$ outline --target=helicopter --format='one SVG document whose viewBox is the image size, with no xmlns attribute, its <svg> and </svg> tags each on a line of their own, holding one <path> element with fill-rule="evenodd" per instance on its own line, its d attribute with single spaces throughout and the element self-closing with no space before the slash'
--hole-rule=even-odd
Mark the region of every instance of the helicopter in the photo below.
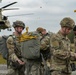
<svg viewBox="0 0 76 75">
<path fill-rule="evenodd" d="M 0 0 L 1 3 L 3 1 L 1 0 Z"/>
<path fill-rule="evenodd" d="M 4 29 L 11 30 L 8 28 L 11 28 L 10 22 L 9 21 L 7 17 L 7 16 L 2 15 L 2 12 L 5 10 L 15 10 L 17 8 L 7 9 L 4 8 L 8 8 L 6 7 L 10 6 L 17 3 L 18 2 L 13 2 L 11 3 L 6 5 L 0 8 L 0 32 L 2 28 L 4 31 Z"/>
</svg>

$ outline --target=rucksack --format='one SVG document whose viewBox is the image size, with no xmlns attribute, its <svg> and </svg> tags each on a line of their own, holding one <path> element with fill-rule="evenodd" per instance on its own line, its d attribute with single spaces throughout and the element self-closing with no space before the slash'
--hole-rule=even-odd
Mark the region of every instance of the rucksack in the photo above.
<svg viewBox="0 0 76 75">
<path fill-rule="evenodd" d="M 0 52 L 3 58 L 7 60 L 8 58 L 8 50 L 7 46 L 6 41 L 8 38 L 9 36 L 10 38 L 10 36 L 14 39 L 13 35 L 9 35 L 7 36 L 3 35 L 5 36 L 0 37 Z"/>
<path fill-rule="evenodd" d="M 36 59 L 40 57 L 40 38 L 39 38 L 39 34 L 36 31 L 33 31 L 33 32 L 29 32 L 25 34 L 24 36 L 27 37 L 27 40 L 26 39 L 24 41 L 21 42 L 22 57 L 23 56 L 23 58 L 26 58 L 26 59 Z M 34 38 L 34 37 L 37 37 L 37 38 Z M 28 37 L 27 36 L 28 36 Z"/>
<path fill-rule="evenodd" d="M 3 58 L 6 59 L 7 59 L 8 51 L 7 44 L 6 46 L 6 41 L 8 37 L 9 36 L 2 36 L 0 39 L 0 52 Z"/>
</svg>

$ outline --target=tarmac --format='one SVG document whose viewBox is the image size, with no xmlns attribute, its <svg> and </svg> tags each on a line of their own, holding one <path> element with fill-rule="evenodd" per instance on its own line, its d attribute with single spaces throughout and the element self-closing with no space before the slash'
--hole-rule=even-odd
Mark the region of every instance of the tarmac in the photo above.
<svg viewBox="0 0 76 75">
<path fill-rule="evenodd" d="M 7 67 L 6 64 L 0 64 L 0 75 L 6 75 L 7 71 Z"/>
<path fill-rule="evenodd" d="M 7 67 L 6 64 L 0 64 L 0 75 L 6 75 L 7 71 Z M 74 71 L 73 70 L 72 75 L 76 75 L 76 71 Z"/>
</svg>

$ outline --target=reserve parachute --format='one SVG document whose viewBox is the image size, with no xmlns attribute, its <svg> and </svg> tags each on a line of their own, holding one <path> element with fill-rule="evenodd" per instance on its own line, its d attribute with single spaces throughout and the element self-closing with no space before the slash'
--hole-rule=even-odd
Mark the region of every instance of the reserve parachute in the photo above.
<svg viewBox="0 0 76 75">
<path fill-rule="evenodd" d="M 9 36 L 4 36 L 0 37 L 0 53 L 1 53 L 3 58 L 6 59 L 7 59 L 8 53 L 8 51 L 6 41 L 8 37 Z"/>
<path fill-rule="evenodd" d="M 3 58 L 6 59 L 8 58 L 8 53 L 7 42 L 6 44 L 7 39 L 11 36 L 13 39 L 14 40 L 15 39 L 13 35 L 4 36 L 6 35 L 0 37 L 0 52 Z M 15 43 L 15 42 L 14 41 L 14 43 Z"/>
</svg>

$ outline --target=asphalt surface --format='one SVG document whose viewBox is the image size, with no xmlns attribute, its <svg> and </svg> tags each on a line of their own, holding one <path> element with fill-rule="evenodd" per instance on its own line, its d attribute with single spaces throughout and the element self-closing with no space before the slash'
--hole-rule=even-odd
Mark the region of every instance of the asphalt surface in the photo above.
<svg viewBox="0 0 76 75">
<path fill-rule="evenodd" d="M 5 64 L 1 64 L 0 67 L 0 75 L 6 75 L 7 71 L 7 66 Z M 74 71 L 73 70 L 72 75 L 76 75 L 76 71 Z"/>
<path fill-rule="evenodd" d="M 0 75 L 6 75 L 7 71 L 7 66 L 5 64 L 1 64 L 0 67 Z"/>
</svg>

